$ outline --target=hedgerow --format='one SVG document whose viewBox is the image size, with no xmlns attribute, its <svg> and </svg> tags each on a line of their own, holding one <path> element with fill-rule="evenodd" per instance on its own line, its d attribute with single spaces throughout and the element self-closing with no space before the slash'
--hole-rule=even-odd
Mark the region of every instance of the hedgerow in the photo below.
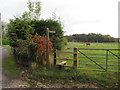
<svg viewBox="0 0 120 90">
<path fill-rule="evenodd" d="M 49 29 L 56 32 L 55 34 L 50 34 L 50 41 L 51 41 L 49 45 L 51 49 L 53 46 L 53 50 L 56 49 L 61 50 L 63 45 L 65 45 L 63 34 L 61 23 L 56 20 L 49 19 L 47 20 L 36 20 L 24 19 L 19 17 L 19 18 L 12 19 L 8 25 L 9 36 L 10 40 L 10 46 L 14 48 L 14 54 L 16 58 L 17 63 L 22 66 L 27 67 L 29 67 L 33 61 L 34 62 L 38 61 L 37 59 L 39 59 L 39 63 L 40 61 L 42 64 L 42 58 L 46 59 L 45 58 L 45 54 L 43 56 L 43 52 L 45 53 L 46 45 L 46 37 L 45 39 L 46 33 L 46 28 L 50 28 Z M 35 40 L 30 40 L 30 39 L 34 39 Z"/>
</svg>

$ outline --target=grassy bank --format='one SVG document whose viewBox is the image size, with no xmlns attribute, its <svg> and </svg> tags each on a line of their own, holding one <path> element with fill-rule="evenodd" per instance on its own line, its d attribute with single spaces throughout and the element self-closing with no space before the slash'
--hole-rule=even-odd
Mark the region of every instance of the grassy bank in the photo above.
<svg viewBox="0 0 120 90">
<path fill-rule="evenodd" d="M 13 56 L 12 51 L 10 47 L 6 47 L 8 48 L 5 48 L 1 51 L 3 52 L 2 59 L 2 64 L 3 68 L 4 68 L 9 71 L 11 72 L 9 73 L 12 73 L 14 75 L 18 75 L 20 72 L 21 71 L 17 69 L 15 61 Z"/>
<path fill-rule="evenodd" d="M 114 88 L 118 86 L 118 73 L 104 72 L 98 72 L 92 71 L 90 72 L 82 71 L 74 69 L 49 69 L 49 70 L 44 67 L 40 68 L 36 70 L 34 70 L 32 76 L 30 77 L 29 78 L 33 80 L 44 82 L 48 82 L 51 81 L 51 83 L 61 83 L 65 85 L 67 84 L 71 84 L 69 83 L 70 81 L 72 85 L 74 82 L 74 86 L 78 87 L 80 87 L 75 85 L 80 84 L 91 84 L 98 87 L 105 87 Z"/>
</svg>

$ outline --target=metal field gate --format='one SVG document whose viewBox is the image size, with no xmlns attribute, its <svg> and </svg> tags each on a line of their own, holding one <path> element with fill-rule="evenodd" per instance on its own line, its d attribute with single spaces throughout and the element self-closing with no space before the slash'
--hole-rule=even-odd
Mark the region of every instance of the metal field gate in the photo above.
<svg viewBox="0 0 120 90">
<path fill-rule="evenodd" d="M 90 70 L 105 71 L 113 71 L 118 72 L 119 69 L 120 71 L 120 54 L 119 56 L 120 49 L 89 49 L 79 48 L 78 51 L 78 66 L 76 66 L 80 69 L 86 70 Z"/>
</svg>

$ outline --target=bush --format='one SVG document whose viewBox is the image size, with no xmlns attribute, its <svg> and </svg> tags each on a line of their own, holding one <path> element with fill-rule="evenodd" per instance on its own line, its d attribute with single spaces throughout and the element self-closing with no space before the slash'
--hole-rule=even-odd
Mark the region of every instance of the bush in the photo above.
<svg viewBox="0 0 120 90">
<path fill-rule="evenodd" d="M 46 28 L 50 28 L 49 29 L 56 32 L 55 34 L 50 34 L 50 40 L 51 40 L 53 44 L 53 48 L 56 49 L 61 50 L 63 46 L 66 43 L 64 37 L 63 38 L 63 33 L 61 23 L 56 20 L 50 20 L 52 19 L 44 20 L 33 20 L 21 18 L 15 18 L 15 20 L 10 20 L 10 23 L 8 25 L 8 29 L 10 40 L 10 46 L 12 46 L 13 47 L 15 52 L 13 53 L 16 55 L 16 59 L 18 63 L 22 66 L 29 66 L 29 64 L 32 64 L 30 63 L 36 61 L 36 57 L 41 57 L 41 54 L 37 55 L 37 53 L 36 55 L 37 49 L 34 44 L 31 43 L 37 43 L 35 42 L 31 42 L 30 39 L 31 38 L 30 35 L 34 35 L 33 36 L 37 34 L 39 36 L 44 37 L 46 34 Z M 37 36 L 36 38 L 38 38 Z M 41 46 L 40 48 L 42 48 Z"/>
<path fill-rule="evenodd" d="M 34 28 L 35 29 L 34 34 L 37 33 L 41 36 L 45 36 L 46 34 L 46 28 L 49 28 L 49 30 L 57 32 L 55 34 L 51 34 L 50 32 L 50 40 L 51 40 L 53 44 L 53 48 L 56 49 L 61 50 L 64 44 L 63 45 L 64 41 L 63 31 L 62 28 L 63 30 L 61 23 L 59 21 L 50 19 L 46 19 L 48 20 L 34 20 L 33 19 L 32 24 Z"/>
<path fill-rule="evenodd" d="M 2 40 L 2 44 L 5 45 L 9 45 L 9 39 L 7 38 L 3 39 Z"/>
<path fill-rule="evenodd" d="M 34 33 L 34 30 L 31 24 L 31 21 L 29 20 L 27 20 L 19 18 L 15 18 L 15 20 L 10 20 L 10 23 L 8 25 L 8 29 L 10 40 L 10 45 L 13 47 L 18 47 L 18 44 L 19 40 L 26 40 L 30 37 L 27 36 L 31 33 L 31 34 Z"/>
</svg>

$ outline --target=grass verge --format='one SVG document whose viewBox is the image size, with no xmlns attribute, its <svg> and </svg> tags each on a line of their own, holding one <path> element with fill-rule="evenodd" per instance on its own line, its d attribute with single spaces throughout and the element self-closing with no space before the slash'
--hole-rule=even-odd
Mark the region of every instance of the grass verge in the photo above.
<svg viewBox="0 0 120 90">
<path fill-rule="evenodd" d="M 8 61 L 10 62 L 5 61 L 2 63 L 3 67 L 3 68 L 7 69 L 7 70 L 11 72 L 9 73 L 12 73 L 14 75 L 19 75 L 20 71 L 16 68 L 16 65 L 14 61 Z"/>
<path fill-rule="evenodd" d="M 9 46 L 7 49 L 6 47 L 7 51 L 6 50 L 4 55 L 3 53 L 2 60 L 2 64 L 3 68 L 8 69 L 6 70 L 10 71 L 10 73 L 14 74 L 12 75 L 17 75 L 21 72 L 20 71 L 16 66 L 16 65 L 13 55 L 11 51 L 11 48 Z M 4 51 L 4 50 L 3 49 L 3 51 Z"/>
<path fill-rule="evenodd" d="M 40 68 L 42 69 L 33 70 L 32 75 L 32 76 L 28 78 L 35 80 L 37 80 L 38 81 L 43 79 L 50 80 L 53 82 L 58 82 L 66 84 L 67 83 L 71 80 L 74 82 L 81 83 L 89 83 L 95 85 L 99 87 L 109 87 L 113 88 L 118 86 L 118 73 L 108 72 L 98 72 L 92 71 L 88 72 L 84 71 L 80 71 L 76 69 L 54 69 L 56 68 L 52 69 L 54 68 L 50 69 L 46 69 L 45 67 Z"/>
<path fill-rule="evenodd" d="M 0 45 L 0 47 L 3 47 L 8 46 L 10 45 Z"/>
</svg>

